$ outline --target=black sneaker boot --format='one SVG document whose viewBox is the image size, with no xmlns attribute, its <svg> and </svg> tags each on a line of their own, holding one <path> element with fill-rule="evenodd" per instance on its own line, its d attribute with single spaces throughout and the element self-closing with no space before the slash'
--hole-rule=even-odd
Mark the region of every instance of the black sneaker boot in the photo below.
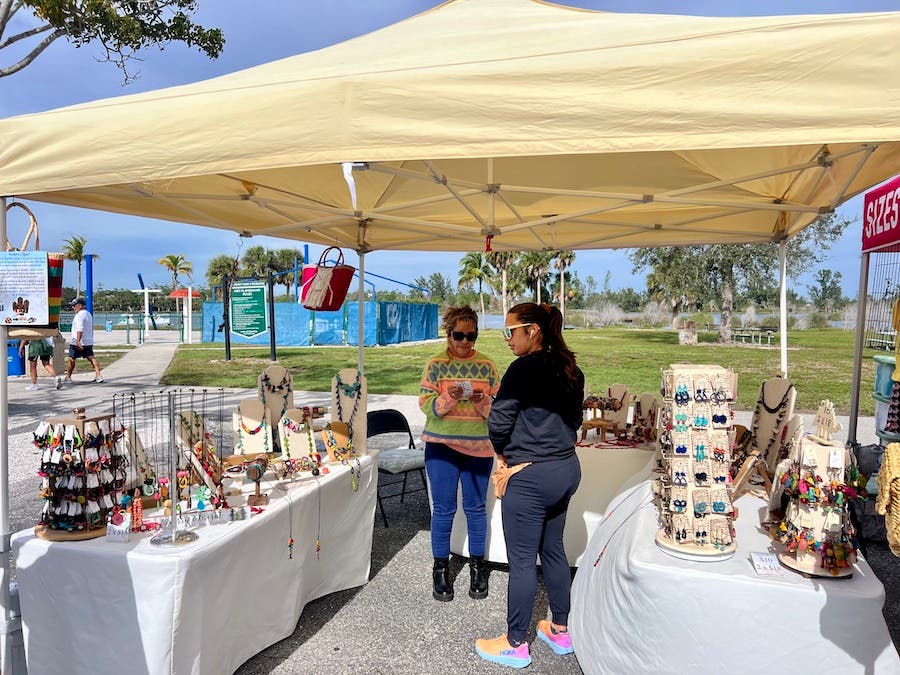
<svg viewBox="0 0 900 675">
<path fill-rule="evenodd" d="M 470 581 L 469 596 L 474 599 L 482 599 L 488 597 L 488 579 L 489 573 L 488 566 L 483 556 L 471 556 L 469 565 L 470 567 Z"/>
<path fill-rule="evenodd" d="M 433 599 L 444 602 L 453 600 L 454 592 L 452 581 L 450 577 L 449 562 L 449 558 L 435 558 L 433 566 Z"/>
</svg>

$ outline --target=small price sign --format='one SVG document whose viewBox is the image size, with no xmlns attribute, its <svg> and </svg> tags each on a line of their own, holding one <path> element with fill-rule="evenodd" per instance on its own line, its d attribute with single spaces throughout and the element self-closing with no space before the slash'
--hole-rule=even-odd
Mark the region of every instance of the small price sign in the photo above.
<svg viewBox="0 0 900 675">
<path fill-rule="evenodd" d="M 780 564 L 777 557 L 774 553 L 762 552 L 751 552 L 751 561 L 758 576 L 775 577 L 779 577 L 784 576 L 784 570 Z"/>
</svg>

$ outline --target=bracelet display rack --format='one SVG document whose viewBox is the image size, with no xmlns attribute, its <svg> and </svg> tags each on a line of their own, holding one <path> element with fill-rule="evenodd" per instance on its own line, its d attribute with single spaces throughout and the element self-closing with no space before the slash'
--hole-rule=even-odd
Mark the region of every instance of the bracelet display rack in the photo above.
<svg viewBox="0 0 900 675">
<path fill-rule="evenodd" d="M 42 477 L 41 495 L 44 501 L 40 522 L 35 528 L 35 536 L 52 541 L 89 539 L 106 535 L 106 514 L 118 503 L 120 491 L 124 490 L 127 476 L 128 453 L 121 442 L 121 433 L 114 425 L 115 414 L 87 416 L 84 408 L 75 408 L 72 417 L 49 418 L 35 430 L 35 442 L 41 453 L 41 467 L 38 474 Z"/>
</svg>

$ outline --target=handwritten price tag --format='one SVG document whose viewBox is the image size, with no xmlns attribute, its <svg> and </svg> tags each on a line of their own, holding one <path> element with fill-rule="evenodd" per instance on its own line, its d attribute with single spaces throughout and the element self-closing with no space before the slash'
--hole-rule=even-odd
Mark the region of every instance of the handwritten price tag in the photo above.
<svg viewBox="0 0 900 675">
<path fill-rule="evenodd" d="M 775 577 L 779 577 L 784 576 L 784 570 L 781 566 L 775 554 L 771 553 L 751 552 L 751 561 L 758 576 Z"/>
</svg>

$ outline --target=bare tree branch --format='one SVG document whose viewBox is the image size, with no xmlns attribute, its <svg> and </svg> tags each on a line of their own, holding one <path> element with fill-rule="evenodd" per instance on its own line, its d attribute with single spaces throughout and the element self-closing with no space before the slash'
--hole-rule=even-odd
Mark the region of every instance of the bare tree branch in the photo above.
<svg viewBox="0 0 900 675">
<path fill-rule="evenodd" d="M 17 63 L 5 68 L 0 68 L 0 78 L 11 75 L 21 70 L 27 66 L 54 41 L 66 33 L 61 30 L 57 30 L 47 36 L 27 55 Z"/>
<path fill-rule="evenodd" d="M 0 0 L 0 36 L 1 38 L 9 21 L 16 12 L 21 6 L 20 2 L 13 3 L 13 0 Z"/>
<path fill-rule="evenodd" d="M 45 25 L 34 28 L 12 36 L 4 41 L 0 42 L 0 50 L 19 41 L 47 31 L 53 28 L 51 24 L 45 24 Z"/>
</svg>

